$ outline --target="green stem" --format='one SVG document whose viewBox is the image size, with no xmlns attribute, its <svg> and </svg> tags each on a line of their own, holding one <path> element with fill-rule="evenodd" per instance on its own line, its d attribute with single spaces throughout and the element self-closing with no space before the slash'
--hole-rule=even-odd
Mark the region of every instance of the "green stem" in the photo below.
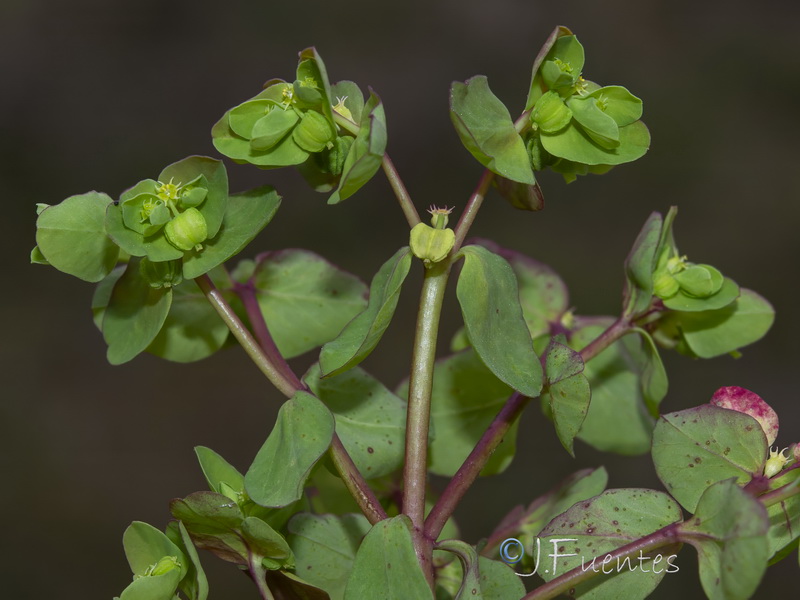
<svg viewBox="0 0 800 600">
<path fill-rule="evenodd" d="M 793 496 L 800 494 L 800 480 L 795 480 L 783 486 L 762 495 L 758 497 L 765 507 L 768 507 L 781 502 Z"/>
<path fill-rule="evenodd" d="M 300 391 L 308 391 L 306 387 L 294 373 L 277 350 L 274 356 L 270 357 L 249 332 L 207 275 L 203 275 L 195 280 L 200 288 L 252 360 L 267 377 L 288 399 Z M 388 517 L 374 493 L 363 478 L 337 434 L 335 432 L 329 451 L 345 485 L 369 521 L 374 524 Z M 263 319 L 263 315 L 256 305 L 251 303 L 248 315 L 256 330 L 261 332 L 260 336 L 269 336 L 268 345 L 275 346 Z"/>
<path fill-rule="evenodd" d="M 438 331 L 441 309 L 450 269 L 449 260 L 426 269 L 421 295 L 412 359 L 407 415 L 403 505 L 402 510 L 411 520 L 415 530 L 414 540 L 416 552 L 429 583 L 433 584 L 432 553 L 431 540 L 425 538 L 423 531 L 425 514 L 425 497 L 427 478 L 427 451 L 431 398 Z"/>
<path fill-rule="evenodd" d="M 388 154 L 385 153 L 382 158 L 382 168 L 397 199 L 409 225 L 412 228 L 421 221 L 418 213 L 405 186 Z M 334 111 L 333 114 L 335 123 L 348 132 L 357 136 L 360 131 L 360 126 L 353 121 Z"/>
<path fill-rule="evenodd" d="M 451 252 L 451 256 L 457 253 L 464 241 L 469 230 L 477 215 L 479 209 L 495 175 L 492 171 L 485 169 L 478 183 L 463 212 L 455 229 L 455 245 Z"/>
<path fill-rule="evenodd" d="M 208 275 L 203 275 L 195 279 L 195 281 L 211 304 L 228 327 L 231 332 L 251 359 L 273 385 L 283 394 L 287 397 L 292 397 L 297 390 L 294 384 L 269 358 L 250 332 L 244 325 L 227 302 L 220 291 L 216 288 Z"/>
<path fill-rule="evenodd" d="M 257 557 L 250 553 L 249 560 L 249 572 L 261 596 L 262 600 L 275 600 L 275 598 L 268 586 L 266 580 L 266 570 L 260 563 Z"/>
</svg>

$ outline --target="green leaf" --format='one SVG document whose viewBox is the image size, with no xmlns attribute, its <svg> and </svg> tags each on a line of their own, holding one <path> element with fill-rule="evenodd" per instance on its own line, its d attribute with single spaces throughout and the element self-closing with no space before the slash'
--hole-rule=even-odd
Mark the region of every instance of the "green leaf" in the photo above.
<svg viewBox="0 0 800 600">
<path fill-rule="evenodd" d="M 489 240 L 480 239 L 475 242 L 507 260 L 513 271 L 518 283 L 520 304 L 522 308 L 523 317 L 533 338 L 549 333 L 552 325 L 560 323 L 562 317 L 569 307 L 569 295 L 566 285 L 557 273 L 548 266 L 521 253 L 500 246 Z"/>
<path fill-rule="evenodd" d="M 455 597 L 455 600 L 463 600 L 470 598 L 477 600 L 484 600 L 481 587 L 481 575 L 479 567 L 479 557 L 475 548 L 465 542 L 458 540 L 445 540 L 437 544 L 437 549 L 453 553 L 457 556 L 462 566 L 462 582 L 459 590 Z"/>
<path fill-rule="evenodd" d="M 276 598 L 286 598 L 296 600 L 330 600 L 329 594 L 320 588 L 311 584 L 289 571 L 279 571 L 266 571 L 266 577 L 267 585 Z"/>
<path fill-rule="evenodd" d="M 32 254 L 32 262 L 48 264 L 63 272 L 90 282 L 99 282 L 112 271 L 118 259 L 119 249 L 106 233 L 105 224 L 105 209 L 112 204 L 111 198 L 105 194 L 96 192 L 68 197 L 58 205 L 46 207 L 38 216 L 36 238 L 37 246 Z"/>
<path fill-rule="evenodd" d="M 104 312 L 102 329 L 105 341 L 108 345 L 107 358 L 111 364 L 121 364 L 129 361 L 148 347 L 162 328 L 170 309 L 172 298 L 171 288 L 152 288 L 141 275 L 137 260 L 132 260 L 121 277 L 115 284 L 107 307 Z"/>
<path fill-rule="evenodd" d="M 351 114 L 351 121 L 358 124 L 362 122 L 362 117 L 365 105 L 363 94 L 360 88 L 356 83 L 346 80 L 338 82 L 331 87 L 331 102 L 338 102 L 342 100 L 345 108 L 349 110 Z"/>
<path fill-rule="evenodd" d="M 272 148 L 288 134 L 297 124 L 299 120 L 298 114 L 290 108 L 285 109 L 276 107 L 268 112 L 254 123 L 249 135 L 251 148 L 256 151 L 266 151 Z"/>
<path fill-rule="evenodd" d="M 734 479 L 714 483 L 699 499 L 694 516 L 680 526 L 680 534 L 697 549 L 701 583 L 709 600 L 745 600 L 751 597 L 765 572 L 769 555 L 766 536 L 767 528 L 767 518 L 763 505 L 739 487 Z"/>
<path fill-rule="evenodd" d="M 119 600 L 173 600 L 177 588 L 180 580 L 180 574 L 178 570 L 175 570 L 156 576 L 143 577 L 135 580 L 121 593 Z"/>
<path fill-rule="evenodd" d="M 460 254 L 464 256 L 465 261 L 458 280 L 457 295 L 470 341 L 485 364 L 499 379 L 524 395 L 535 398 L 542 389 L 542 367 L 533 349 L 533 344 L 522 314 L 516 277 L 508 262 L 501 257 L 480 246 L 470 245 L 462 248 Z"/>
<path fill-rule="evenodd" d="M 324 376 L 331 376 L 342 372 L 360 363 L 374 350 L 393 317 L 403 283 L 410 269 L 411 255 L 409 247 L 402 247 L 380 269 L 373 279 L 370 288 L 369 303 L 366 309 L 351 321 L 347 325 L 336 338 L 323 346 L 320 356 L 319 363 Z"/>
<path fill-rule="evenodd" d="M 617 341 L 585 365 L 584 374 L 589 380 L 591 391 L 591 403 L 578 438 L 600 450 L 627 455 L 638 455 L 649 451 L 653 420 L 648 413 L 641 398 L 639 375 L 631 366 L 632 362 L 621 341 Z M 589 321 L 580 325 L 570 338 L 570 346 L 576 350 L 580 350 L 602 333 L 613 319 L 602 319 L 596 323 Z M 626 423 L 624 428 L 619 427 L 619 423 Z"/>
<path fill-rule="evenodd" d="M 342 600 L 344 592 L 361 540 L 370 529 L 370 524 L 363 515 L 350 514 L 341 516 L 301 513 L 292 518 L 288 525 L 288 540 L 296 559 L 296 572 L 302 573 L 305 580 L 327 592 L 332 600 Z"/>
<path fill-rule="evenodd" d="M 623 296 L 623 317 L 632 318 L 643 313 L 650 306 L 653 295 L 653 274 L 657 261 L 657 252 L 661 236 L 663 224 L 663 219 L 660 213 L 654 211 L 648 218 L 637 237 L 631 250 L 625 262 L 625 270 L 626 278 Z"/>
<path fill-rule="evenodd" d="M 492 182 L 493 186 L 497 189 L 501 196 L 517 209 L 531 211 L 538 211 L 543 209 L 545 204 L 543 192 L 538 182 L 532 185 L 516 182 L 500 176 L 496 176 Z"/>
<path fill-rule="evenodd" d="M 568 106 L 575 120 L 594 142 L 605 149 L 613 149 L 619 147 L 619 128 L 614 119 L 604 113 L 598 105 L 598 101 L 592 97 L 573 96 L 568 102 Z M 551 133 L 544 129 L 545 133 Z"/>
<path fill-rule="evenodd" d="M 604 467 L 593 469 L 584 469 L 572 474 L 541 496 L 537 498 L 526 508 L 520 505 L 516 507 L 499 523 L 491 537 L 494 546 L 510 535 L 523 537 L 524 548 L 528 548 L 535 538 L 547 523 L 577 503 L 598 495 L 604 491 L 608 480 L 608 475 Z"/>
<path fill-rule="evenodd" d="M 629 125 L 619 128 L 619 146 L 612 149 L 604 148 L 593 141 L 580 127 L 573 123 L 557 133 L 553 134 L 541 133 L 541 140 L 544 147 L 549 153 L 555 156 L 586 165 L 616 165 L 630 162 L 642 157 L 648 150 L 650 143 L 650 135 L 648 129 L 640 120 Z"/>
<path fill-rule="evenodd" d="M 490 90 L 486 76 L 476 76 L 464 83 L 453 82 L 450 93 L 450 113 L 451 119 L 462 142 L 469 152 L 483 165 L 495 173 L 517 182 L 532 185 L 535 181 L 529 156 L 522 139 L 516 130 L 507 108 Z"/>
<path fill-rule="evenodd" d="M 220 484 L 223 483 L 239 493 L 244 492 L 244 476 L 221 456 L 209 448 L 202 446 L 196 446 L 194 449 L 202 470 L 211 490 L 220 494 Z"/>
<path fill-rule="evenodd" d="M 370 97 L 363 109 L 359 131 L 346 157 L 338 189 L 328 198 L 328 204 L 336 204 L 351 196 L 372 178 L 381 165 L 387 144 L 387 134 L 385 113 L 381 100 L 374 92 L 370 92 Z"/>
<path fill-rule="evenodd" d="M 189 600 L 207 600 L 209 590 L 208 582 L 195 547 L 187 530 L 181 521 L 172 521 L 167 525 L 166 535 L 174 544 L 180 548 L 189 561 L 187 574 L 180 583 L 180 589 L 188 596 Z"/>
<path fill-rule="evenodd" d="M 304 486 L 312 468 L 330 446 L 334 431 L 334 419 L 329 410 L 315 397 L 300 390 L 281 407 L 274 428 L 256 456 L 245 476 L 245 485 L 248 495 L 259 505 L 269 507 L 285 506 L 299 499 L 302 495 Z"/>
<path fill-rule="evenodd" d="M 290 359 L 333 340 L 345 326 L 366 307 L 366 286 L 356 277 L 338 268 L 320 256 L 309 251 L 296 249 L 263 253 L 257 257 L 255 269 L 251 281 L 256 290 L 258 303 L 276 345 L 283 356 Z"/>
<path fill-rule="evenodd" d="M 532 68 L 531 82 L 525 109 L 527 111 L 531 110 L 533 106 L 539 98 L 546 90 L 541 74 L 539 71 L 542 64 L 556 42 L 560 37 L 573 35 L 568 28 L 561 26 L 557 26 L 548 37 L 535 59 Z"/>
<path fill-rule="evenodd" d="M 668 381 L 667 374 L 653 339 L 647 331 L 636 327 L 634 331 L 641 335 L 636 337 L 628 335 L 623 338 L 623 342 L 639 366 L 641 374 L 641 390 L 644 401 L 652 416 L 658 416 L 659 405 L 668 392 Z"/>
<path fill-rule="evenodd" d="M 242 251 L 272 219 L 280 206 L 281 198 L 271 186 L 264 186 L 230 196 L 227 211 L 217 235 L 203 242 L 203 249 L 199 252 L 192 250 L 185 254 L 183 271 L 185 279 L 193 279 L 209 271 Z"/>
<path fill-rule="evenodd" d="M 187 560 L 183 553 L 163 532 L 144 522 L 134 521 L 126 530 L 123 536 L 123 544 L 127 560 L 134 575 L 144 575 L 146 570 L 165 556 L 175 556 L 181 564 L 179 580 L 186 575 L 188 568 Z"/>
<path fill-rule="evenodd" d="M 663 415 L 659 420 L 654 431 L 652 455 L 657 475 L 669 491 L 688 511 L 694 511 L 703 492 L 712 484 L 733 477 L 741 484 L 746 484 L 754 476 L 762 474 L 767 452 L 767 444 L 764 432 L 758 422 L 746 414 L 709 405 L 702 406 Z"/>
<path fill-rule="evenodd" d="M 547 582 L 571 569 L 579 567 L 599 571 L 606 565 L 605 575 L 595 577 L 575 586 L 575 596 L 585 600 L 615 598 L 630 600 L 644 599 L 653 591 L 667 572 L 669 559 L 674 559 L 674 552 L 660 551 L 659 560 L 640 560 L 638 556 L 613 562 L 604 562 L 604 557 L 610 552 L 682 519 L 681 510 L 674 500 L 662 492 L 644 489 L 617 489 L 607 491 L 593 498 L 577 504 L 556 518 L 541 531 L 541 555 L 546 557 L 537 571 Z"/>
<path fill-rule="evenodd" d="M 611 117 L 616 123 L 620 127 L 628 125 L 640 119 L 642 115 L 642 100 L 632 94 L 625 88 L 621 86 L 605 86 L 590 93 L 588 96 L 598 100 L 601 108 L 605 114 Z"/>
<path fill-rule="evenodd" d="M 719 310 L 688 313 L 681 313 L 678 318 L 684 339 L 694 353 L 701 358 L 710 358 L 728 353 L 755 342 L 765 335 L 772 325 L 775 315 L 774 310 L 768 301 L 756 293 L 746 288 L 742 288 L 740 297 L 733 303 Z"/>
<path fill-rule="evenodd" d="M 229 330 L 205 296 L 193 281 L 186 281 L 172 289 L 172 302 L 167 316 L 160 331 L 146 349 L 149 353 L 171 361 L 183 363 L 193 362 L 208 357 L 223 347 L 229 336 Z M 221 283 L 222 278 L 226 278 L 225 272 L 212 274 L 216 284 Z M 231 292 L 223 291 L 223 296 L 230 300 Z"/>
<path fill-rule="evenodd" d="M 567 35 L 558 37 L 542 63 L 541 74 L 545 84 L 550 88 L 559 88 L 570 87 L 577 82 L 584 66 L 585 54 L 583 47 L 574 35 Z"/>
<path fill-rule="evenodd" d="M 565 449 L 574 457 L 574 439 L 578 433 L 587 414 L 591 398 L 591 392 L 587 378 L 583 373 L 584 364 L 579 353 L 562 344 L 552 340 L 546 352 L 545 373 L 547 381 L 546 391 L 542 395 L 542 401 L 548 403 L 555 423 L 556 433 Z"/>
<path fill-rule="evenodd" d="M 403 465 L 405 440 L 406 403 L 390 391 L 380 382 L 362 369 L 357 367 L 337 376 L 323 379 L 318 365 L 313 365 L 303 378 L 317 397 L 330 409 L 334 416 L 337 434 L 359 470 L 366 479 L 384 476 L 399 469 Z"/>
<path fill-rule="evenodd" d="M 402 515 L 384 520 L 374 525 L 364 539 L 356 555 L 352 570 L 345 589 L 344 600 L 406 600 L 412 597 L 416 600 L 433 599 L 433 595 L 417 560 L 412 541 L 410 529 L 411 525 L 408 517 Z"/>
<path fill-rule="evenodd" d="M 286 566 L 291 567 L 295 565 L 293 554 L 284 537 L 277 532 L 264 521 L 254 516 L 248 516 L 243 521 L 241 525 L 242 536 L 246 542 L 251 553 L 257 554 L 261 559 L 262 565 L 269 569 L 276 569 Z"/>
<path fill-rule="evenodd" d="M 483 363 L 472 348 L 465 351 L 437 361 L 434 372 L 431 403 L 431 418 L 433 437 L 429 444 L 429 469 L 431 473 L 449 477 L 454 475 L 503 406 L 513 390 L 494 376 Z M 515 453 L 518 422 L 515 422 L 505 436 L 503 442 L 492 455 L 481 472 L 482 476 L 501 473 L 509 466 Z M 408 395 L 408 384 L 406 380 L 396 392 L 405 399 Z"/>
<path fill-rule="evenodd" d="M 718 292 L 708 297 L 703 298 L 693 297 L 686 294 L 681 290 L 674 296 L 663 301 L 664 306 L 672 310 L 688 312 L 694 312 L 715 310 L 723 308 L 732 304 L 740 295 L 740 288 L 736 283 L 729 279 L 725 278 Z"/>
</svg>

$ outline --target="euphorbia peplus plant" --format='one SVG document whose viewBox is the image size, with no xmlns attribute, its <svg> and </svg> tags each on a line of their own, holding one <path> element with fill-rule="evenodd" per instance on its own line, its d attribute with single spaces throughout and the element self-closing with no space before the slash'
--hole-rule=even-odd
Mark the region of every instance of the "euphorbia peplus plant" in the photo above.
<svg viewBox="0 0 800 600">
<path fill-rule="evenodd" d="M 720 389 L 708 405 L 658 416 L 668 383 L 658 346 L 702 359 L 732 353 L 764 336 L 774 320 L 770 304 L 713 268 L 680 255 L 672 233 L 676 210 L 648 218 L 624 264 L 625 281 L 619 317 L 584 317 L 570 312 L 566 286 L 552 269 L 522 254 L 485 240 L 464 241 L 491 185 L 518 208 L 540 211 L 545 203 L 535 173 L 550 168 L 569 180 L 641 158 L 650 146 L 639 99 L 622 86 L 602 86 L 584 78 L 584 49 L 569 29 L 556 28 L 534 62 L 525 110 L 515 122 L 482 75 L 451 86 L 450 115 L 463 144 L 486 169 L 454 228 L 450 228 L 451 208 L 430 207 L 430 225 L 424 223 L 385 151 L 387 135 L 383 104 L 373 91 L 366 100 L 355 82 L 331 83 L 315 49 L 301 51 L 295 81 L 269 80 L 261 92 L 225 113 L 211 131 L 216 149 L 233 160 L 266 169 L 293 166 L 332 204 L 344 201 L 383 169 L 410 227 L 409 241 L 383 264 L 369 286 L 308 250 L 272 250 L 228 266 L 277 212 L 281 199 L 270 186 L 230 195 L 225 166 L 214 158 L 188 157 L 126 190 L 117 201 L 95 191 L 40 208 L 33 260 L 97 284 L 92 307 L 114 365 L 146 352 L 180 363 L 204 359 L 235 338 L 267 378 L 287 397 L 272 431 L 244 475 L 208 447 L 195 449 L 209 488 L 170 502 L 174 519 L 163 531 L 135 521 L 122 537 L 134 578 L 119 596 L 123 600 L 206 600 L 209 589 L 195 548 L 205 549 L 247 572 L 264 599 L 534 599 L 566 594 L 584 598 L 644 598 L 676 566 L 675 557 L 684 543 L 696 547 L 702 588 L 710 599 L 749 598 L 769 564 L 790 554 L 800 535 L 799 446 L 768 451 L 778 432 L 777 414 L 753 392 L 733 387 Z M 478 476 L 499 475 L 513 458 L 518 417 L 535 398 L 570 455 L 576 438 L 601 451 L 651 455 L 666 490 L 608 489 L 604 468 L 575 472 L 531 504 L 514 508 L 476 547 L 460 540 L 452 512 Z M 358 366 L 378 345 L 392 317 L 411 264 L 425 272 L 409 378 L 392 389 Z M 453 274 L 464 323 L 447 356 L 437 356 L 437 331 L 446 285 Z M 285 360 L 321 347 L 318 362 L 301 377 Z M 438 496 L 427 487 L 429 472 L 451 478 Z M 545 579 L 525 589 L 531 570 Z"/>
</svg>

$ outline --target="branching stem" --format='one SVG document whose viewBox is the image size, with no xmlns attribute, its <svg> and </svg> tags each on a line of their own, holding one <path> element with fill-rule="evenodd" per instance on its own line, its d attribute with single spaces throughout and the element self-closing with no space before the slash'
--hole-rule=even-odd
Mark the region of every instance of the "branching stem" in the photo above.
<svg viewBox="0 0 800 600">
<path fill-rule="evenodd" d="M 456 507 L 478 476 L 509 430 L 519 417 L 530 399 L 515 392 L 509 398 L 503 407 L 484 433 L 473 450 L 452 478 L 425 521 L 425 534 L 432 539 L 436 539 L 447 521 L 452 515 Z M 580 352 L 582 359 L 587 362 L 596 356 L 629 331 L 631 327 L 630 323 L 622 319 L 618 319 Z"/>
<path fill-rule="evenodd" d="M 267 377 L 287 398 L 291 398 L 298 391 L 308 391 L 277 350 L 268 329 L 254 295 L 250 298 L 247 291 L 236 290 L 241 296 L 253 328 L 269 348 L 274 349 L 274 354 L 270 355 L 270 351 L 262 347 L 243 324 L 220 292 L 206 274 L 194 280 L 252 360 Z M 374 524 L 388 517 L 374 493 L 364 479 L 335 432 L 329 453 L 345 485 L 369 521 Z"/>
</svg>

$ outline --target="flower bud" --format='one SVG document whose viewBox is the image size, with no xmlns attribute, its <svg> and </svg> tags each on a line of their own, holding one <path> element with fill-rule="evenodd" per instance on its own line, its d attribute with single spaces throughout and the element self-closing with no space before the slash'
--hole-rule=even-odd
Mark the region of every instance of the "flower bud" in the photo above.
<svg viewBox="0 0 800 600">
<path fill-rule="evenodd" d="M 723 281 L 723 277 L 717 269 L 708 265 L 692 265 L 674 275 L 675 279 L 686 294 L 698 298 L 706 298 L 715 294 L 721 288 Z"/>
<path fill-rule="evenodd" d="M 424 223 L 419 223 L 411 230 L 410 237 L 410 247 L 415 256 L 423 260 L 427 266 L 431 263 L 436 263 L 445 259 L 454 246 L 455 240 L 455 236 L 453 230 L 449 229 L 436 229 Z"/>
<path fill-rule="evenodd" d="M 323 114 L 313 111 L 308 111 L 303 116 L 301 120 L 293 130 L 292 135 L 295 142 L 304 150 L 311 153 L 319 152 L 325 149 L 335 138 L 335 132 L 332 126 Z"/>
<path fill-rule="evenodd" d="M 165 233 L 168 241 L 177 248 L 184 251 L 188 251 L 194 248 L 199 249 L 200 244 L 207 239 L 208 234 L 206 221 L 201 212 L 195 208 L 189 208 L 170 221 L 165 228 Z"/>
</svg>

